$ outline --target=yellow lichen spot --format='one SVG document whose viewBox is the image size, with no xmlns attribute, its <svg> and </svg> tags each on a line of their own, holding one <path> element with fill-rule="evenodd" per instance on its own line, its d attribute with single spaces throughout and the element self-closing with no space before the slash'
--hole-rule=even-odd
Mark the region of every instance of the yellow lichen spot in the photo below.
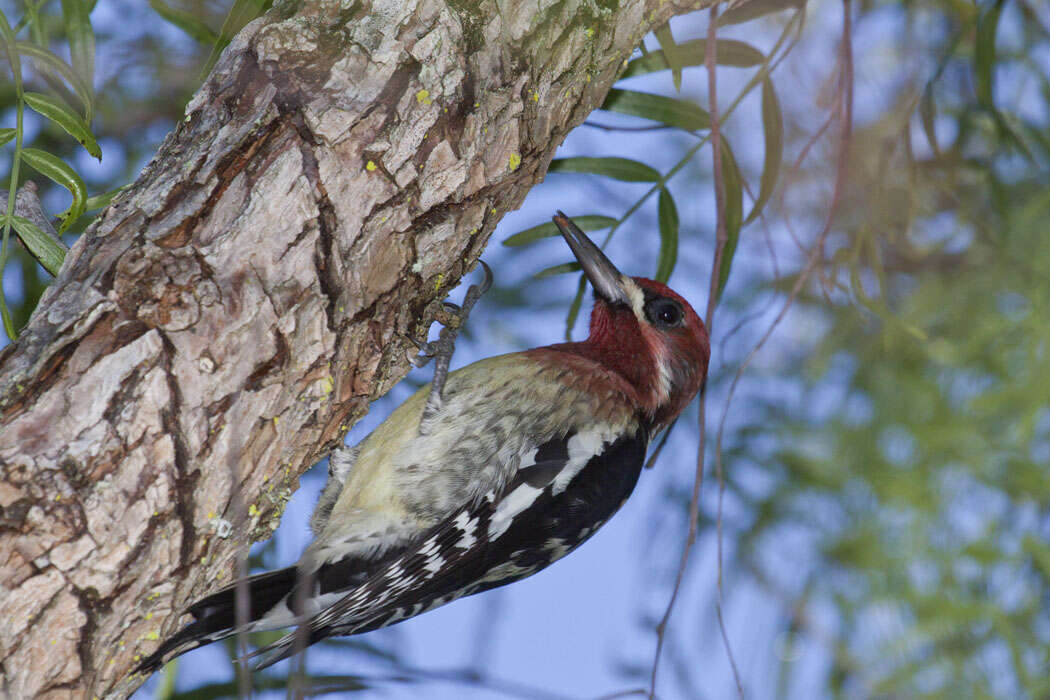
<svg viewBox="0 0 1050 700">
<path fill-rule="evenodd" d="M 539 94 L 537 91 L 533 90 L 530 96 L 533 102 L 538 103 L 540 98 Z"/>
<path fill-rule="evenodd" d="M 159 640 L 160 636 L 157 630 L 152 630 L 146 634 L 142 639 L 153 641 Z"/>
<path fill-rule="evenodd" d="M 206 518 L 210 520 L 215 518 L 216 516 L 214 512 L 215 511 L 210 511 L 207 516 L 208 517 Z"/>
<path fill-rule="evenodd" d="M 429 91 L 425 89 L 420 89 L 416 94 L 417 102 L 424 105 L 428 105 L 432 104 Z"/>
<path fill-rule="evenodd" d="M 475 102 L 474 105 L 475 109 L 476 108 L 480 106 L 480 104 L 479 102 Z"/>
<path fill-rule="evenodd" d="M 366 165 L 366 170 L 370 172 L 376 171 L 377 167 L 374 161 L 370 160 L 369 160 Z"/>
<path fill-rule="evenodd" d="M 590 81 L 591 83 L 591 76 L 589 73 L 586 77 L 585 82 L 589 83 Z"/>
<path fill-rule="evenodd" d="M 595 34 L 595 30 L 592 28 L 587 28 L 585 31 L 586 36 L 589 38 L 593 38 Z"/>
<path fill-rule="evenodd" d="M 383 216 L 380 223 L 385 223 L 388 219 L 390 217 L 386 216 Z"/>
<path fill-rule="evenodd" d="M 54 499 L 56 502 L 61 500 L 61 494 L 56 494 Z"/>
<path fill-rule="evenodd" d="M 510 155 L 508 164 L 511 171 L 515 171 L 520 165 L 521 161 L 521 156 L 516 151 Z"/>
<path fill-rule="evenodd" d="M 279 423 L 279 416 L 274 416 L 272 420 L 275 427 L 277 427 Z"/>
<path fill-rule="evenodd" d="M 147 621 L 151 619 L 153 615 L 150 611 L 149 613 L 146 613 L 145 618 Z"/>
<path fill-rule="evenodd" d="M 443 273 L 439 273 L 436 279 L 435 290 L 439 290 L 441 287 L 444 278 L 444 274 Z"/>
<path fill-rule="evenodd" d="M 250 516 L 256 516 L 259 512 L 259 511 L 255 504 L 251 504 L 249 507 L 248 512 Z"/>
<path fill-rule="evenodd" d="M 206 565 L 208 561 L 208 560 L 207 556 L 202 556 L 200 564 L 201 563 L 202 565 Z"/>
<path fill-rule="evenodd" d="M 322 392 L 326 395 L 330 393 L 334 390 L 334 383 L 331 377 L 325 377 L 322 382 Z"/>
<path fill-rule="evenodd" d="M 492 215 L 496 215 L 497 213 L 497 212 L 496 208 L 492 207 L 490 211 Z"/>
</svg>

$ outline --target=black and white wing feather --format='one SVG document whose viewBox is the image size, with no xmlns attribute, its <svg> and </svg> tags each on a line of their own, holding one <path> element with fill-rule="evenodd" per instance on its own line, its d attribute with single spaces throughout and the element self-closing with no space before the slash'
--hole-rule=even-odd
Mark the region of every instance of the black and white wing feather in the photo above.
<svg viewBox="0 0 1050 700">
<path fill-rule="evenodd" d="M 593 435 L 571 432 L 541 444 L 499 492 L 491 491 L 460 508 L 404 546 L 387 552 L 380 560 L 372 563 L 365 581 L 350 575 L 338 600 L 319 612 L 305 615 L 305 631 L 294 632 L 250 655 L 261 657 L 256 668 L 263 668 L 294 654 L 298 634 L 303 634 L 306 645 L 328 637 L 370 631 L 422 613 L 461 597 L 510 583 L 539 571 L 565 555 L 591 536 L 623 503 L 634 488 L 644 461 L 649 436 L 643 427 L 609 442 L 597 441 Z M 338 561 L 320 567 L 318 579 L 336 586 L 335 568 L 351 573 Z"/>
</svg>

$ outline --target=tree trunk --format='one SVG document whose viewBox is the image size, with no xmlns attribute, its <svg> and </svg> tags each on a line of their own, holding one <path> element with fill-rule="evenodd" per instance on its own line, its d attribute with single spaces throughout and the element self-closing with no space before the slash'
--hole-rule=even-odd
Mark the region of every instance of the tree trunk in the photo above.
<svg viewBox="0 0 1050 700">
<path fill-rule="evenodd" d="M 699 3 L 654 0 L 563 0 L 476 2 L 461 0 L 306 0 L 284 3 L 239 33 L 150 164 L 79 239 L 18 341 L 0 353 L 0 694 L 9 698 L 126 696 L 145 679 L 122 679 L 133 663 L 179 625 L 184 604 L 230 579 L 238 552 L 272 532 L 300 474 L 341 440 L 350 425 L 407 372 L 412 337 L 423 338 L 437 303 L 475 263 L 496 223 L 542 177 L 558 144 L 600 101 L 645 32 Z"/>
</svg>

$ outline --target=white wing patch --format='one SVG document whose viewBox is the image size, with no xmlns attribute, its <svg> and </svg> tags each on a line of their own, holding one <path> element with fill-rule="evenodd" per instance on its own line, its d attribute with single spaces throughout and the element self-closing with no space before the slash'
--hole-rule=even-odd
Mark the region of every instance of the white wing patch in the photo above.
<svg viewBox="0 0 1050 700">
<path fill-rule="evenodd" d="M 616 438 L 616 433 L 611 426 L 597 426 L 593 429 L 577 433 L 568 442 L 569 461 L 553 481 L 552 494 L 557 495 L 564 491 L 570 483 L 592 458 L 601 453 L 604 447 Z"/>
<path fill-rule="evenodd" d="M 500 501 L 493 515 L 489 525 L 489 539 L 495 539 L 502 535 L 510 526 L 516 516 L 529 507 L 543 493 L 543 489 L 535 488 L 527 484 L 522 484 Z"/>
</svg>

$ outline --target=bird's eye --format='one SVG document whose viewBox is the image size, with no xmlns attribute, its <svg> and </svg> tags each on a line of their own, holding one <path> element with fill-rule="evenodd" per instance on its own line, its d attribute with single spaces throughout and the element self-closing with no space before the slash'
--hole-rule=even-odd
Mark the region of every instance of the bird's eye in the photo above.
<svg viewBox="0 0 1050 700">
<path fill-rule="evenodd" d="M 658 327 L 670 328 L 680 326 L 684 318 L 684 313 L 679 303 L 672 299 L 664 298 L 660 298 L 649 301 L 645 306 L 645 311 L 648 321 Z"/>
</svg>

